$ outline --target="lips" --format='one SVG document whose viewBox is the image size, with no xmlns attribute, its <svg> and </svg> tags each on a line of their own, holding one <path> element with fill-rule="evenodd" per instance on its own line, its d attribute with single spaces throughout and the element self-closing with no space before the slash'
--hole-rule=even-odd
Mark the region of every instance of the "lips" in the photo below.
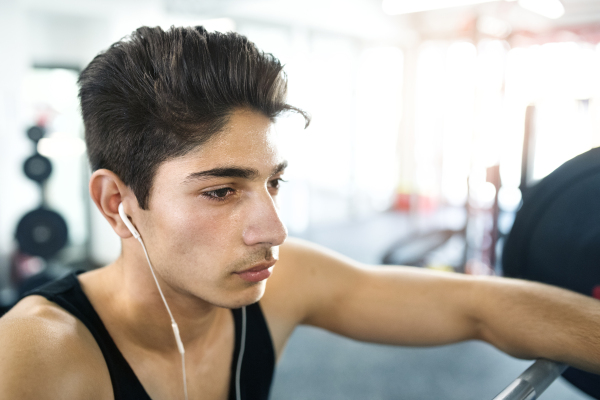
<svg viewBox="0 0 600 400">
<path fill-rule="evenodd" d="M 271 276 L 273 268 L 277 260 L 270 260 L 256 265 L 248 269 L 234 273 L 239 276 L 244 280 L 250 282 L 259 282 L 266 279 Z"/>
</svg>

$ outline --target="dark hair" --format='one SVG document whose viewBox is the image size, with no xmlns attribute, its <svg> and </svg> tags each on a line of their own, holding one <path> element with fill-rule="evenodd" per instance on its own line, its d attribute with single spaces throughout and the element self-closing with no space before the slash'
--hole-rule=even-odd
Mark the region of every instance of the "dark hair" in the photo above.
<svg viewBox="0 0 600 400">
<path fill-rule="evenodd" d="M 287 81 L 280 62 L 272 55 L 261 52 L 244 36 L 234 33 L 207 32 L 202 26 L 190 28 L 174 28 L 164 32 L 160 27 L 142 27 L 94 58 L 79 76 L 80 96 L 88 155 L 92 170 L 105 168 L 117 174 L 133 191 L 141 208 L 146 209 L 154 175 L 159 165 L 166 160 L 183 155 L 205 142 L 223 129 L 235 109 L 248 108 L 259 112 L 272 119 L 282 112 L 295 111 L 303 115 L 308 126 L 310 119 L 306 113 L 286 103 Z"/>
</svg>

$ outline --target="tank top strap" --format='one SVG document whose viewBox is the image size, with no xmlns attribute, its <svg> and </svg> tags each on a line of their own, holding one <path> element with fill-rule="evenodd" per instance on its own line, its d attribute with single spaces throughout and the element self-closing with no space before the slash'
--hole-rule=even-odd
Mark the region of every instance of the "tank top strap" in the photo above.
<svg viewBox="0 0 600 400">
<path fill-rule="evenodd" d="M 259 302 L 246 306 L 246 318 L 245 341 L 243 337 L 243 308 L 232 310 L 235 322 L 235 337 L 236 335 L 234 354 L 231 367 L 231 378 L 229 396 L 229 400 L 237 400 L 236 395 L 237 366 L 240 355 L 241 345 L 245 342 L 239 379 L 241 396 L 241 400 L 268 400 L 275 364 L 275 354 L 271 335 Z"/>
<path fill-rule="evenodd" d="M 40 295 L 57 304 L 80 320 L 87 328 L 93 336 L 102 352 L 110 374 L 115 400 L 128 400 L 132 399 L 151 400 L 135 374 L 112 339 L 109 333 L 83 291 L 76 276 L 83 271 L 78 271 L 60 279 L 49 283 L 27 293 L 26 295 Z"/>
<path fill-rule="evenodd" d="M 151 400 L 132 369 L 114 342 L 102 321 L 80 286 L 77 276 L 82 270 L 68 275 L 61 279 L 51 282 L 29 292 L 24 295 L 39 295 L 57 304 L 80 320 L 92 334 L 102 352 L 110 374 L 115 400 Z M 233 309 L 235 336 L 234 352 L 230 369 L 229 400 L 237 400 L 236 389 L 237 366 L 243 341 L 244 348 L 239 378 L 240 384 L 241 400 L 268 400 L 275 364 L 275 354 L 269 329 L 259 303 L 255 303 L 245 307 L 246 316 L 245 339 L 243 340 L 243 308 Z"/>
</svg>

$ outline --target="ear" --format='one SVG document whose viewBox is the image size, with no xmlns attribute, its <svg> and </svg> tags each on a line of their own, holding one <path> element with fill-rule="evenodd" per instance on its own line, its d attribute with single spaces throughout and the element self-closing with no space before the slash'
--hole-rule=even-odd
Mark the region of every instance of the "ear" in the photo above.
<svg viewBox="0 0 600 400">
<path fill-rule="evenodd" d="M 106 169 L 99 169 L 92 174 L 89 184 L 89 191 L 92 199 L 100 212 L 109 223 L 115 232 L 122 238 L 128 238 L 133 236 L 122 220 L 118 212 L 118 206 L 122 202 L 126 212 L 135 208 L 139 208 L 137 200 L 133 192 L 121 180 L 116 174 Z"/>
</svg>

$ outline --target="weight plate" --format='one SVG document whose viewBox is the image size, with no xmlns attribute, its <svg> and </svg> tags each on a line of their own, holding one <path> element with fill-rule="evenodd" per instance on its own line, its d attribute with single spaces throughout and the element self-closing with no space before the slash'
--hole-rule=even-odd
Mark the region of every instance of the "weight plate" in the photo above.
<svg viewBox="0 0 600 400">
<path fill-rule="evenodd" d="M 52 165 L 49 159 L 39 154 L 35 154 L 27 159 L 24 163 L 23 168 L 24 173 L 28 178 L 32 180 L 40 183 L 44 181 L 51 175 L 52 171 Z"/>
<path fill-rule="evenodd" d="M 572 290 L 593 297 L 595 288 L 600 284 L 600 208 L 597 203 L 600 196 L 600 148 L 596 148 L 580 155 L 562 165 L 525 193 L 522 206 L 516 216 L 514 224 L 504 246 L 502 263 L 504 274 L 508 276 L 543 282 Z M 594 398 L 600 399 L 600 376 L 569 367 L 563 375 L 569 382 Z"/>
<path fill-rule="evenodd" d="M 66 245 L 68 234 L 68 229 L 65 221 L 61 215 L 54 211 L 42 208 L 39 208 L 28 213 L 18 222 L 16 233 L 16 238 L 21 251 L 27 254 L 44 258 L 49 258 L 53 256 Z"/>
<path fill-rule="evenodd" d="M 45 136 L 45 130 L 43 127 L 37 126 L 31 126 L 27 131 L 27 135 L 29 139 L 37 143 L 39 140 Z"/>
</svg>

